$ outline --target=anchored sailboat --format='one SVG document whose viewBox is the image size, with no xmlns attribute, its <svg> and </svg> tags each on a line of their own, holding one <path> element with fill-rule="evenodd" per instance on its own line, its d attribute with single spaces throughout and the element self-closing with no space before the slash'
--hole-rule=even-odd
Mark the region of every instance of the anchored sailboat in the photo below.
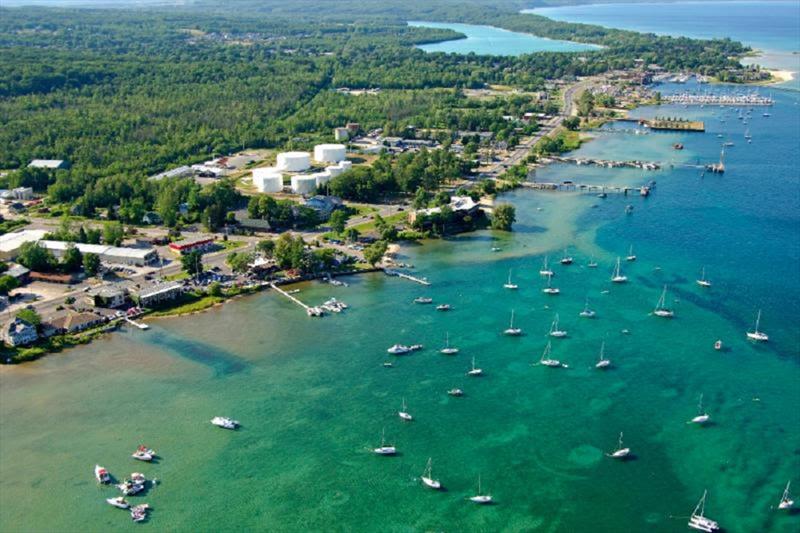
<svg viewBox="0 0 800 533">
<path fill-rule="evenodd" d="M 398 416 L 402 419 L 406 421 L 412 421 L 413 419 L 412 415 L 411 414 L 407 412 L 406 402 L 404 397 L 402 400 L 402 407 L 401 411 L 398 412 Z"/>
<path fill-rule="evenodd" d="M 621 273 L 621 260 L 618 256 L 614 272 L 612 276 L 611 281 L 615 283 L 623 283 L 627 282 L 628 278 Z"/>
<path fill-rule="evenodd" d="M 792 500 L 789 492 L 790 488 L 790 481 L 788 481 L 780 501 L 778 508 L 782 510 L 786 510 L 791 509 L 794 505 L 794 501 Z"/>
<path fill-rule="evenodd" d="M 700 424 L 701 425 L 707 423 L 710 419 L 710 415 L 709 415 L 703 411 L 703 394 L 701 394 L 698 405 L 698 415 L 691 419 L 688 423 Z"/>
<path fill-rule="evenodd" d="M 432 474 L 432 458 L 429 458 L 427 463 L 426 468 L 421 478 L 424 485 L 432 489 L 437 490 L 441 489 L 441 484 L 439 480 L 433 479 Z"/>
<path fill-rule="evenodd" d="M 674 317 L 674 312 L 665 306 L 665 300 L 667 287 L 665 285 L 662 292 L 660 297 L 653 312 L 654 315 L 659 317 L 666 318 L 670 318 Z"/>
<path fill-rule="evenodd" d="M 473 356 L 472 360 L 471 369 L 467 373 L 468 376 L 474 377 L 481 376 L 483 373 L 482 369 L 478 368 L 476 368 L 475 363 L 475 359 Z"/>
<path fill-rule="evenodd" d="M 492 503 L 493 499 L 491 495 L 487 494 L 483 494 L 481 487 L 481 478 L 479 474 L 478 481 L 478 489 L 476 495 L 469 498 L 472 502 L 479 504 L 487 504 Z"/>
<path fill-rule="evenodd" d="M 567 336 L 567 331 L 558 329 L 559 318 L 558 314 L 556 314 L 553 321 L 549 332 L 549 336 L 556 338 L 563 338 Z"/>
<path fill-rule="evenodd" d="M 588 264 L 587 265 L 588 268 L 595 268 L 599 265 L 598 264 L 594 259 L 593 255 L 592 255 Z"/>
<path fill-rule="evenodd" d="M 708 533 L 712 533 L 719 530 L 720 528 L 717 522 L 705 517 L 704 513 L 705 509 L 705 504 L 707 495 L 707 491 L 704 491 L 704 493 L 694 510 L 688 522 L 688 527 Z"/>
<path fill-rule="evenodd" d="M 453 355 L 458 353 L 459 349 L 455 347 L 451 347 L 449 344 L 449 333 L 450 332 L 446 333 L 446 342 L 445 347 L 443 347 L 440 351 L 441 354 L 448 355 Z"/>
<path fill-rule="evenodd" d="M 510 324 L 508 328 L 504 332 L 505 335 L 512 336 L 519 336 L 522 334 L 522 330 L 518 327 L 514 327 L 514 310 L 512 310 L 511 315 Z"/>
<path fill-rule="evenodd" d="M 630 455 L 630 448 L 624 447 L 623 444 L 623 434 L 621 431 L 620 433 L 617 448 L 613 452 L 605 454 L 609 457 L 617 459 L 622 459 Z"/>
<path fill-rule="evenodd" d="M 567 250 L 565 247 L 564 254 L 560 260 L 561 265 L 571 265 L 573 262 L 573 258 L 569 255 L 568 254 L 568 249 Z"/>
<path fill-rule="evenodd" d="M 544 293 L 552 295 L 556 295 L 560 293 L 559 289 L 551 286 L 551 282 L 552 276 L 548 276 L 548 278 L 547 287 L 543 289 Z"/>
<path fill-rule="evenodd" d="M 542 268 L 539 270 L 540 275 L 545 276 L 552 277 L 553 275 L 553 271 L 549 268 L 548 263 L 548 256 L 545 256 Z"/>
<path fill-rule="evenodd" d="M 601 344 L 601 348 L 598 361 L 595 366 L 596 368 L 601 369 L 609 367 L 611 365 L 611 361 L 604 356 L 604 340 Z"/>
<path fill-rule="evenodd" d="M 543 352 L 538 364 L 549 367 L 558 367 L 562 366 L 560 361 L 550 357 L 551 351 L 551 344 L 552 343 L 548 342 Z"/>
<path fill-rule="evenodd" d="M 395 446 L 385 444 L 385 427 L 382 432 L 381 445 L 373 450 L 374 453 L 380 455 L 392 455 L 396 454 L 396 450 Z"/>
<path fill-rule="evenodd" d="M 631 245 L 629 249 L 629 252 L 627 256 L 626 257 L 626 261 L 635 261 L 637 257 L 633 252 L 633 245 Z"/>
<path fill-rule="evenodd" d="M 703 267 L 701 271 L 701 275 L 700 279 L 696 280 L 697 284 L 703 287 L 709 287 L 711 286 L 711 282 L 706 279 L 705 274 L 705 267 Z"/>
<path fill-rule="evenodd" d="M 579 316 L 583 318 L 594 318 L 596 314 L 596 312 L 589 307 L 588 297 L 587 296 L 585 303 L 584 309 L 579 313 Z"/>
<path fill-rule="evenodd" d="M 765 342 L 769 340 L 769 338 L 767 334 L 760 331 L 759 330 L 761 314 L 761 310 L 759 309 L 756 320 L 755 324 L 755 328 L 753 332 L 747 332 L 746 334 L 748 339 L 753 340 L 759 342 Z"/>
<path fill-rule="evenodd" d="M 509 269 L 508 279 L 507 282 L 503 286 L 505 289 L 514 290 L 518 289 L 518 285 L 513 283 L 512 284 L 511 275 L 511 269 Z"/>
</svg>

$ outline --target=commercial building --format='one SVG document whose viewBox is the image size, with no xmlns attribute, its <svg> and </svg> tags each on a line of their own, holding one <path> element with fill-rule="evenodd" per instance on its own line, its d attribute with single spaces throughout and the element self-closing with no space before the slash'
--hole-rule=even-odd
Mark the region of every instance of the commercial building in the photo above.
<svg viewBox="0 0 800 533">
<path fill-rule="evenodd" d="M 10 260 L 17 256 L 22 245 L 28 242 L 35 242 L 43 239 L 47 232 L 44 230 L 23 230 L 11 233 L 0 236 L 0 260 Z"/>
<path fill-rule="evenodd" d="M 212 248 L 215 244 L 214 238 L 201 238 L 199 239 L 189 240 L 170 243 L 169 247 L 172 251 L 182 255 L 192 252 L 197 251 L 205 252 Z"/>
<path fill-rule="evenodd" d="M 46 328 L 55 334 L 71 333 L 75 333 L 89 329 L 103 324 L 107 320 L 103 316 L 93 312 L 84 311 L 82 312 L 69 312 L 63 315 L 53 318 L 47 320 Z"/>
<path fill-rule="evenodd" d="M 32 324 L 20 318 L 15 318 L 3 326 L 2 331 L 2 340 L 11 346 L 20 346 L 30 344 L 34 342 L 38 339 L 38 335 L 36 327 Z"/>
<path fill-rule="evenodd" d="M 144 287 L 133 293 L 139 306 L 146 307 L 151 307 L 165 302 L 174 300 L 182 294 L 183 290 L 183 284 L 177 281 L 172 282 L 159 283 Z"/>
<path fill-rule="evenodd" d="M 86 299 L 88 304 L 97 307 L 115 309 L 124 306 L 127 302 L 127 291 L 121 288 L 110 286 L 105 286 L 91 290 L 87 295 Z"/>
<path fill-rule="evenodd" d="M 63 169 L 68 168 L 67 162 L 63 160 L 54 160 L 38 159 L 34 159 L 29 163 L 28 167 L 33 168 L 40 168 L 44 169 L 51 170 Z"/>
<path fill-rule="evenodd" d="M 52 252 L 57 257 L 61 257 L 65 253 L 69 246 L 73 245 L 83 254 L 94 254 L 99 256 L 101 262 L 105 263 L 144 266 L 152 264 L 157 261 L 158 257 L 157 251 L 153 248 L 142 248 L 118 247 L 103 245 L 79 243 L 72 243 L 61 241 L 40 240 L 39 244 Z"/>
</svg>

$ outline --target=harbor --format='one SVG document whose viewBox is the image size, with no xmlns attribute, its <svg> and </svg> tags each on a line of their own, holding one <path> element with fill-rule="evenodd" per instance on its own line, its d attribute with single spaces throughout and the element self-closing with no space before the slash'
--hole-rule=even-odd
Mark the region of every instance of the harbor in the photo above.
<svg viewBox="0 0 800 533">
<path fill-rule="evenodd" d="M 774 99 L 770 96 L 765 96 L 758 94 L 702 93 L 684 92 L 674 94 L 670 94 L 662 96 L 662 102 L 670 104 L 687 105 L 748 107 L 749 106 L 770 106 L 774 105 Z"/>
</svg>

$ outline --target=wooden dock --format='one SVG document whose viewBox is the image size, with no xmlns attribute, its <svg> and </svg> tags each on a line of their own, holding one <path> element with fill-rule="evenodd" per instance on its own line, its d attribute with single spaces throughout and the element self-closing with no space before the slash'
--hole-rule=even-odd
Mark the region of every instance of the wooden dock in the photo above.
<svg viewBox="0 0 800 533">
<path fill-rule="evenodd" d="M 145 324 L 146 323 L 137 322 L 125 316 L 124 320 L 128 323 L 141 330 L 147 330 L 149 329 L 149 325 Z"/>
<path fill-rule="evenodd" d="M 307 305 L 286 291 L 280 288 L 274 283 L 269 283 L 269 286 L 277 292 L 303 308 L 309 316 L 322 316 L 323 312 L 320 308 L 316 307 L 312 307 Z"/>
<path fill-rule="evenodd" d="M 430 282 L 423 278 L 418 278 L 414 276 L 398 271 L 389 269 L 384 269 L 384 272 L 386 275 L 398 277 L 426 286 L 430 286 Z"/>
<path fill-rule="evenodd" d="M 549 182 L 537 182 L 521 182 L 523 187 L 535 190 L 561 192 L 571 192 L 592 193 L 600 195 L 605 194 L 620 194 L 627 196 L 632 193 L 642 196 L 649 196 L 650 192 L 654 189 L 656 185 L 655 181 L 651 181 L 647 184 L 642 186 L 618 186 L 575 183 L 570 181 L 566 181 L 561 183 Z"/>
</svg>

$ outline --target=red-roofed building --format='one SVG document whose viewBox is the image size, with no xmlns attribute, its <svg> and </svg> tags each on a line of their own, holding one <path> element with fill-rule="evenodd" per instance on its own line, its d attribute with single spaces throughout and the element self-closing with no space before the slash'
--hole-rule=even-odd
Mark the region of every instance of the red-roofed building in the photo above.
<svg viewBox="0 0 800 533">
<path fill-rule="evenodd" d="M 170 243 L 169 247 L 172 251 L 182 255 L 194 251 L 200 251 L 204 252 L 213 247 L 215 242 L 213 238 L 206 238 L 202 239 L 198 239 L 189 241 L 183 241 Z"/>
</svg>

